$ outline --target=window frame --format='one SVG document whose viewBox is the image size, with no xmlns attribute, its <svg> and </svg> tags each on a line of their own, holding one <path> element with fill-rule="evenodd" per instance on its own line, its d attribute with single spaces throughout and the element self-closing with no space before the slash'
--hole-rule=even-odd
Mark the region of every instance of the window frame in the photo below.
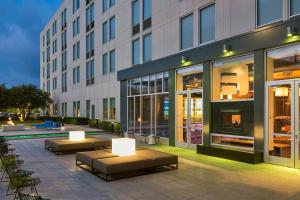
<svg viewBox="0 0 300 200">
<path fill-rule="evenodd" d="M 216 11 L 216 3 L 214 2 L 212 2 L 203 6 L 198 9 L 198 45 L 201 46 L 212 43 L 216 41 L 216 16 L 217 18 Z M 214 26 L 215 32 L 214 39 L 209 41 L 203 42 L 201 42 L 201 10 L 205 9 L 211 6 L 214 5 L 215 9 L 214 18 L 215 16 Z"/>
<path fill-rule="evenodd" d="M 269 22 L 268 23 L 259 25 L 258 22 L 258 15 L 259 17 L 258 10 L 258 1 L 260 0 L 255 0 L 255 19 L 256 17 L 255 21 L 256 19 L 255 24 L 256 28 L 258 29 L 262 27 L 267 26 L 271 24 L 272 24 L 283 21 L 284 20 L 284 16 L 285 10 L 283 5 L 282 8 L 282 14 L 281 19 L 276 20 Z M 284 2 L 284 1 L 282 0 L 282 2 L 284 6 Z"/>
<path fill-rule="evenodd" d="M 191 12 L 190 12 L 184 15 L 179 18 L 179 50 L 180 52 L 188 50 L 194 48 L 194 38 L 193 40 L 194 34 L 192 30 L 193 37 L 192 35 L 192 45 L 191 47 L 183 48 L 182 47 L 182 21 L 184 18 L 192 16 L 193 23 L 192 24 L 194 23 L 194 15 L 193 11 Z M 193 26 L 193 31 L 194 29 L 194 24 Z"/>
</svg>

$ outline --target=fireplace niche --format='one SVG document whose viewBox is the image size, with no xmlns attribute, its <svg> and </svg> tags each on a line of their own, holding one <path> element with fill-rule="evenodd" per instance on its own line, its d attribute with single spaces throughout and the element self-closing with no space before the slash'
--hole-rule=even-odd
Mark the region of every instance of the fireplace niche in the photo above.
<svg viewBox="0 0 300 200">
<path fill-rule="evenodd" d="M 253 150 L 254 146 L 254 122 L 253 101 L 244 101 L 242 102 L 216 102 L 212 103 L 211 122 L 211 133 L 212 145 L 226 146 L 236 148 L 249 150 Z"/>
</svg>

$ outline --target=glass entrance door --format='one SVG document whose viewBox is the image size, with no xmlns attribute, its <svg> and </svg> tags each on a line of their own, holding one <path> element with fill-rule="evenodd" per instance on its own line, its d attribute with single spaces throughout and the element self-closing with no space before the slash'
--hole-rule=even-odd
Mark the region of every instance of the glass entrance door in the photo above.
<svg viewBox="0 0 300 200">
<path fill-rule="evenodd" d="M 291 167 L 300 167 L 299 162 L 299 120 L 299 93 L 300 81 L 274 81 L 267 83 L 266 88 L 267 93 L 266 104 L 267 113 L 266 124 L 266 138 L 265 161 L 275 164 L 280 165 Z"/>
<path fill-rule="evenodd" d="M 203 95 L 202 91 L 189 91 L 178 93 L 176 96 L 176 145 L 180 147 L 186 148 L 195 149 L 197 144 L 202 144 L 203 140 L 202 126 L 203 124 Z"/>
</svg>

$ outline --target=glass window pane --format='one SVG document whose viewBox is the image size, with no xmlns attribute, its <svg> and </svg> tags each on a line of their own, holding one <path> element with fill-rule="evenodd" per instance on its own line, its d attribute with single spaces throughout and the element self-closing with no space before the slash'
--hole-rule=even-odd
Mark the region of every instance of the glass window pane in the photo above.
<svg viewBox="0 0 300 200">
<path fill-rule="evenodd" d="M 162 91 L 162 86 L 163 78 L 163 74 L 162 73 L 158 73 L 157 75 L 156 73 L 156 93 L 161 93 Z"/>
<path fill-rule="evenodd" d="M 151 133 L 151 96 L 149 95 L 145 96 L 142 96 L 142 134 L 146 135 L 150 135 Z"/>
<path fill-rule="evenodd" d="M 146 62 L 151 60 L 152 58 L 152 39 L 151 34 L 146 35 L 143 39 L 143 61 Z"/>
<path fill-rule="evenodd" d="M 109 0 L 103 0 L 103 12 L 106 12 L 107 11 L 109 6 L 108 3 Z"/>
<path fill-rule="evenodd" d="M 140 63 L 140 42 L 138 38 L 137 40 L 133 41 L 132 46 L 132 61 L 133 65 L 141 64 Z"/>
<path fill-rule="evenodd" d="M 103 99 L 103 119 L 108 119 L 108 99 L 104 98 L 106 99 Z"/>
<path fill-rule="evenodd" d="M 115 98 L 110 98 L 110 119 L 115 119 L 116 115 L 115 117 L 116 111 L 115 102 Z"/>
<path fill-rule="evenodd" d="M 295 15 L 300 13 L 300 1 L 298 0 L 291 0 L 290 2 L 291 6 L 290 7 L 291 11 L 290 9 L 291 15 Z"/>
<path fill-rule="evenodd" d="M 104 22 L 103 25 L 103 34 L 102 32 L 103 36 L 103 43 L 106 43 L 108 40 L 108 22 Z"/>
<path fill-rule="evenodd" d="M 177 69 L 176 83 L 176 87 L 177 91 L 188 90 L 199 89 L 203 87 L 203 66 L 201 65 L 199 66 L 197 66 L 185 68 L 178 70 Z"/>
<path fill-rule="evenodd" d="M 128 131 L 130 132 L 134 132 L 134 97 L 129 97 L 128 100 Z"/>
<path fill-rule="evenodd" d="M 110 20 L 110 31 L 109 32 L 110 36 L 110 40 L 115 39 L 115 17 L 112 17 Z"/>
<path fill-rule="evenodd" d="M 136 96 L 135 99 L 135 133 L 140 133 L 141 119 L 141 115 L 140 110 L 141 112 L 140 105 L 140 98 L 141 100 L 140 96 Z"/>
<path fill-rule="evenodd" d="M 110 0 L 110 7 L 114 6 L 115 4 L 115 0 Z"/>
<path fill-rule="evenodd" d="M 215 4 L 213 4 L 201 10 L 200 11 L 200 43 L 203 43 L 214 40 L 215 38 Z"/>
<path fill-rule="evenodd" d="M 148 94 L 149 92 L 149 76 L 144 76 L 146 77 L 142 77 L 142 94 Z"/>
<path fill-rule="evenodd" d="M 164 92 L 168 92 L 168 88 L 169 78 L 169 72 L 164 72 L 164 81 L 163 79 L 164 83 L 163 81 L 164 88 Z"/>
<path fill-rule="evenodd" d="M 213 78 L 212 84 L 213 82 L 212 88 L 214 88 L 213 93 L 213 100 L 220 100 L 243 99 L 247 99 L 254 98 L 254 92 L 253 88 L 254 78 L 254 61 L 253 54 L 249 56 L 245 56 L 226 60 L 213 63 L 212 80 Z"/>
<path fill-rule="evenodd" d="M 152 6 L 152 0 L 143 0 L 143 20 L 145 20 L 149 18 L 151 18 Z"/>
<path fill-rule="evenodd" d="M 132 5 L 132 22 L 133 26 L 137 25 L 139 24 L 140 16 L 140 9 L 139 0 L 135 0 Z"/>
<path fill-rule="evenodd" d="M 181 19 L 181 38 L 181 49 L 185 49 L 193 46 L 193 15 L 189 15 Z"/>
<path fill-rule="evenodd" d="M 140 80 L 140 78 L 135 79 L 131 80 L 131 95 L 139 95 L 140 93 L 141 86 L 139 85 L 141 85 Z"/>
<path fill-rule="evenodd" d="M 110 51 L 110 55 L 109 53 L 110 57 L 110 72 L 114 72 L 115 70 L 115 50 Z"/>
<path fill-rule="evenodd" d="M 150 87 L 150 93 L 155 93 L 155 75 L 150 75 L 150 83 L 149 81 Z"/>
<path fill-rule="evenodd" d="M 109 70 L 108 67 L 108 55 L 106 52 L 103 56 L 103 74 L 107 74 Z"/>
<path fill-rule="evenodd" d="M 169 134 L 169 98 L 167 94 L 159 94 L 161 95 L 156 95 L 156 135 L 161 137 L 165 137 L 168 138 Z"/>
<path fill-rule="evenodd" d="M 294 46 L 290 46 L 273 50 L 268 51 L 267 54 L 267 78 L 269 81 L 276 80 L 278 80 L 300 78 L 300 45 L 292 45 Z"/>
<path fill-rule="evenodd" d="M 257 0 L 257 25 L 262 25 L 266 24 L 282 19 L 283 15 L 283 0 Z"/>
</svg>

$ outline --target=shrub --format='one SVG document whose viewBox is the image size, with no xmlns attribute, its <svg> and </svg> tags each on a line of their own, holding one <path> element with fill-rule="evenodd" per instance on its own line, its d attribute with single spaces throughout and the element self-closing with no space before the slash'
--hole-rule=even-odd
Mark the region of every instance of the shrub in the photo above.
<svg viewBox="0 0 300 200">
<path fill-rule="evenodd" d="M 113 125 L 113 132 L 116 133 L 120 133 L 121 130 L 121 126 L 119 122 L 114 122 Z"/>
<path fill-rule="evenodd" d="M 88 123 L 89 126 L 92 127 L 97 127 L 97 120 L 89 120 Z"/>
</svg>

